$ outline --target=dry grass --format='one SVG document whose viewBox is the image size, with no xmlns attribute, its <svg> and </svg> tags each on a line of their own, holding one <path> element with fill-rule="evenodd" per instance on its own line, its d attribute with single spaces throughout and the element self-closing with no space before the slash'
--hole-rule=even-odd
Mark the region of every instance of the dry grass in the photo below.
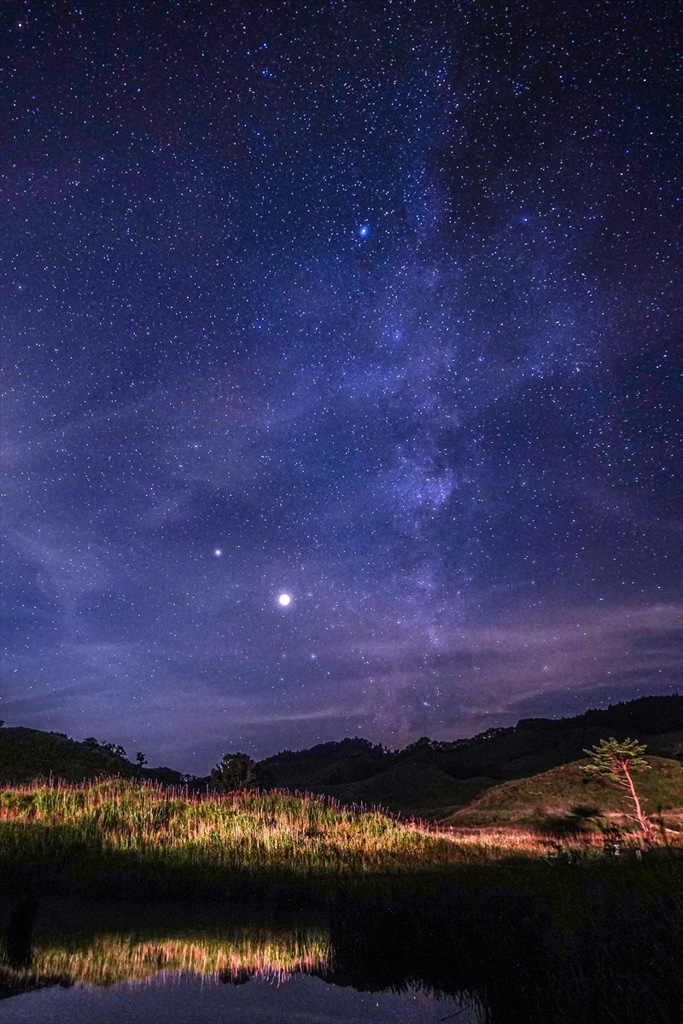
<svg viewBox="0 0 683 1024">
<path fill-rule="evenodd" d="M 94 784 L 33 784 L 0 790 L 0 867 L 11 870 L 22 864 L 48 866 L 77 881 L 95 873 L 138 872 L 158 878 L 179 876 L 208 882 L 245 879 L 325 883 L 376 877 L 437 873 L 459 865 L 481 865 L 561 856 L 584 860 L 603 856 L 606 841 L 602 832 L 567 832 L 560 836 L 541 829 L 505 826 L 441 828 L 418 821 L 406 822 L 377 810 L 343 806 L 319 796 L 244 791 L 226 794 L 189 795 L 186 791 L 113 778 Z M 641 839 L 634 833 L 621 837 L 622 850 L 640 846 Z M 669 845 L 683 845 L 683 832 L 664 837 Z"/>
<path fill-rule="evenodd" d="M 266 872 L 302 878 L 344 874 L 360 875 L 382 871 L 402 872 L 458 860 L 453 842 L 418 823 L 403 823 L 378 811 L 344 807 L 322 797 L 244 791 L 221 795 L 198 796 L 160 786 L 112 779 L 93 784 L 33 784 L 0 791 L 0 862 L 35 861 L 43 863 L 106 864 L 111 861 L 210 874 L 226 872 L 241 875 Z"/>
</svg>

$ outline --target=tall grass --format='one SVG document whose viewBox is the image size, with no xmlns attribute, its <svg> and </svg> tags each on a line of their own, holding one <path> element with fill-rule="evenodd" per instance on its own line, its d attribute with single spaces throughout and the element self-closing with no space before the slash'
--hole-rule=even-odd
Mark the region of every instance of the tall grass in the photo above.
<svg viewBox="0 0 683 1024">
<path fill-rule="evenodd" d="M 342 806 L 325 797 L 256 791 L 198 795 L 145 782 L 110 779 L 91 784 L 34 784 L 0 790 L 0 868 L 15 870 L 21 864 L 51 868 L 74 880 L 99 872 L 141 872 L 159 877 L 180 875 L 207 882 L 242 879 L 330 882 L 361 878 L 430 874 L 459 865 L 502 863 L 517 858 L 556 858 L 560 847 L 532 830 L 441 830 L 417 821 L 405 822 L 376 810 Z M 603 849 L 596 836 L 577 839 L 571 848 L 573 859 L 596 857 Z"/>
<path fill-rule="evenodd" d="M 16 863 L 19 859 L 47 864 L 68 863 L 74 867 L 124 865 L 184 871 L 201 876 L 267 874 L 300 878 L 393 871 L 403 872 L 459 860 L 458 850 L 450 837 L 438 836 L 417 823 L 403 823 L 377 811 L 344 807 L 322 797 L 245 791 L 221 795 L 198 796 L 152 784 L 111 779 L 94 784 L 35 784 L 0 791 L 0 864 Z"/>
</svg>

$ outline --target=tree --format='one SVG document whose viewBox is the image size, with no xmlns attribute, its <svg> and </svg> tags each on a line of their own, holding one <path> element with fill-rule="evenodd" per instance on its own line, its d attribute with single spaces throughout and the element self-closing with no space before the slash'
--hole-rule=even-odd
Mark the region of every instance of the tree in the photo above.
<svg viewBox="0 0 683 1024">
<path fill-rule="evenodd" d="M 147 764 L 147 758 L 143 752 L 139 751 L 136 755 L 136 760 L 138 764 L 139 769 L 142 769 L 145 764 Z"/>
<path fill-rule="evenodd" d="M 238 752 L 224 754 L 221 761 L 211 772 L 211 780 L 216 789 L 225 792 L 247 788 L 252 781 L 253 774 L 256 764 L 248 754 Z"/>
<path fill-rule="evenodd" d="M 592 748 L 584 751 L 590 757 L 590 763 L 582 767 L 583 771 L 593 775 L 600 775 L 626 791 L 635 809 L 635 817 L 643 831 L 645 840 L 649 846 L 654 845 L 654 834 L 652 826 L 642 809 L 642 801 L 637 792 L 632 774 L 634 770 L 649 769 L 651 767 L 643 757 L 646 746 L 628 738 L 621 742 L 612 737 L 607 740 L 602 740 Z"/>
<path fill-rule="evenodd" d="M 112 742 L 107 742 L 100 745 L 102 748 L 111 754 L 118 757 L 125 758 L 127 753 L 123 747 Z"/>
</svg>

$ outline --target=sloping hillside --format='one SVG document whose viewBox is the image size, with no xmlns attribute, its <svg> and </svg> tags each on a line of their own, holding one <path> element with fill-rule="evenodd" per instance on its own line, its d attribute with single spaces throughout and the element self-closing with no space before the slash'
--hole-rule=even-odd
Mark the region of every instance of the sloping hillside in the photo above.
<svg viewBox="0 0 683 1024">
<path fill-rule="evenodd" d="M 141 769 L 119 754 L 113 752 L 103 744 L 75 741 L 60 733 L 50 733 L 22 727 L 0 729 L 0 784 L 19 784 L 39 778 L 52 778 L 68 781 L 77 781 L 105 776 L 140 777 L 175 784 L 183 783 L 183 775 L 168 768 Z"/>
<path fill-rule="evenodd" d="M 322 743 L 306 751 L 286 751 L 260 762 L 266 784 L 321 793 L 331 792 L 331 785 L 348 800 L 363 801 L 377 799 L 389 806 L 402 799 L 411 803 L 415 786 L 412 780 L 425 776 L 427 769 L 436 769 L 452 780 L 481 779 L 500 780 L 525 777 L 583 757 L 584 750 L 610 735 L 620 739 L 635 736 L 647 745 L 648 754 L 683 759 L 683 697 L 676 694 L 671 696 L 644 697 L 567 719 L 522 719 L 517 725 L 487 730 L 469 739 L 435 740 L 424 737 L 401 751 L 391 752 L 365 739 L 346 739 L 336 743 Z M 403 794 L 397 793 L 393 784 L 384 789 L 381 783 L 384 773 L 403 765 L 401 773 L 392 777 L 406 780 Z M 372 786 L 368 780 L 381 775 Z"/>
<path fill-rule="evenodd" d="M 619 739 L 629 736 L 647 744 L 647 755 L 683 760 L 683 696 L 645 697 L 566 719 L 526 719 L 511 727 L 495 728 L 468 739 L 436 742 L 425 737 L 398 752 L 359 738 L 323 743 L 302 751 L 285 751 L 259 762 L 255 776 L 260 787 L 323 793 L 343 801 L 382 806 L 402 814 L 441 819 L 463 807 L 481 792 L 506 780 L 525 779 L 583 758 L 584 749 L 611 735 Z M 51 776 L 73 781 L 108 775 L 134 776 L 180 785 L 188 778 L 169 768 L 141 769 L 129 761 L 115 745 L 73 741 L 64 735 L 23 728 L 0 728 L 0 783 L 18 783 Z M 189 785 L 203 788 L 209 779 L 197 779 Z"/>
<path fill-rule="evenodd" d="M 369 778 L 357 783 L 327 787 L 325 793 L 345 803 L 353 802 L 383 807 L 400 814 L 428 819 L 440 818 L 458 807 L 468 804 L 478 793 L 494 784 L 494 779 L 477 779 L 457 780 L 435 765 L 413 765 L 409 763 L 400 762 Z"/>
<path fill-rule="evenodd" d="M 580 769 L 588 760 L 582 759 L 526 778 L 507 781 L 491 787 L 474 798 L 468 805 L 445 818 L 443 823 L 464 826 L 503 824 L 512 820 L 537 824 L 545 819 L 563 820 L 566 826 L 601 816 L 632 812 L 632 808 L 624 791 L 602 778 L 587 775 Z M 683 764 L 669 759 L 649 755 L 646 759 L 652 768 L 634 773 L 635 783 L 647 814 L 683 817 Z"/>
</svg>

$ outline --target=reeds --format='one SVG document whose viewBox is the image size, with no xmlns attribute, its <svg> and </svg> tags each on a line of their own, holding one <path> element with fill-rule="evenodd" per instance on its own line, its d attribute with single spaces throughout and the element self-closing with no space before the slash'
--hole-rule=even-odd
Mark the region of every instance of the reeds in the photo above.
<svg viewBox="0 0 683 1024">
<path fill-rule="evenodd" d="M 366 877 L 430 874 L 458 865 L 493 864 L 519 859 L 557 859 L 558 850 L 572 861 L 601 856 L 604 848 L 599 836 L 585 836 L 548 847 L 547 837 L 530 829 L 443 829 L 417 821 L 406 822 L 378 810 L 343 806 L 326 797 L 279 792 L 238 791 L 231 793 L 198 795 L 146 782 L 110 779 L 79 784 L 37 783 L 0 790 L 0 869 L 29 864 L 55 868 L 75 879 L 96 872 L 145 872 L 159 877 L 180 875 L 208 882 L 241 879 L 330 882 Z"/>
<path fill-rule="evenodd" d="M 323 797 L 247 791 L 199 796 L 153 784 L 111 779 L 92 784 L 34 784 L 0 791 L 0 863 L 16 863 L 18 859 L 43 863 L 106 864 L 113 859 L 160 869 L 169 868 L 203 874 L 283 874 L 300 878 L 334 874 L 365 874 L 388 869 L 399 872 L 459 859 L 451 837 L 437 835 L 418 823 L 403 823 L 377 811 L 345 807 Z"/>
</svg>

